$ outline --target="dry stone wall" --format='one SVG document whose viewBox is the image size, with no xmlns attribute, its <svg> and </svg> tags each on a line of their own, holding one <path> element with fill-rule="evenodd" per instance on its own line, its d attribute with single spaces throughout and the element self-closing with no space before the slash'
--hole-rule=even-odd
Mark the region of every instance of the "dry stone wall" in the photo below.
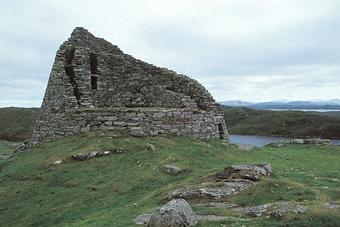
<svg viewBox="0 0 340 227">
<path fill-rule="evenodd" d="M 100 38 L 95 37 L 85 29 L 77 27 L 72 33 L 70 38 L 61 45 L 56 55 L 43 101 L 41 113 L 32 137 L 31 144 L 36 144 L 45 140 L 49 140 L 88 131 L 105 130 L 119 130 L 136 135 L 155 135 L 164 134 L 193 136 L 199 138 L 226 138 L 227 132 L 223 118 L 223 113 L 208 91 L 196 81 L 184 75 L 178 74 L 173 71 L 146 63 L 122 52 L 119 48 Z"/>
</svg>

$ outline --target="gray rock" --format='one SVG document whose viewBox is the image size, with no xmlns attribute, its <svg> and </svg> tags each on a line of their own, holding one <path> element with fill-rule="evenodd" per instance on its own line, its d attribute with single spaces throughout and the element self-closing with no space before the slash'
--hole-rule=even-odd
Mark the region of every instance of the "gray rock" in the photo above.
<svg viewBox="0 0 340 227">
<path fill-rule="evenodd" d="M 340 209 L 340 201 L 332 201 L 330 202 L 325 204 L 325 207 L 331 209 Z"/>
<path fill-rule="evenodd" d="M 331 144 L 331 141 L 328 139 L 315 138 L 311 138 L 309 139 L 304 139 L 304 144 L 311 144 L 324 145 Z"/>
<path fill-rule="evenodd" d="M 112 153 L 112 151 L 89 151 L 91 152 L 81 153 L 75 154 L 71 156 L 73 160 L 78 161 L 82 161 L 92 159 L 97 157 L 104 156 L 108 155 Z M 121 150 L 116 150 L 119 151 Z"/>
<path fill-rule="evenodd" d="M 258 181 L 261 177 L 266 176 L 270 176 L 272 173 L 272 169 L 270 164 L 265 163 L 261 163 L 259 164 L 248 164 L 234 165 L 227 167 L 221 172 L 216 174 L 216 178 L 221 179 L 245 179 Z"/>
<path fill-rule="evenodd" d="M 324 145 L 331 144 L 331 141 L 329 139 L 313 138 L 307 138 L 305 139 L 296 139 L 282 140 L 276 143 L 277 144 L 307 144 Z"/>
<path fill-rule="evenodd" d="M 152 215 L 153 214 L 142 214 L 138 216 L 133 220 L 136 225 L 144 225 L 148 224 Z"/>
<path fill-rule="evenodd" d="M 249 207 L 245 209 L 245 214 L 249 216 L 256 217 L 270 216 L 276 218 L 280 218 L 284 216 L 285 214 L 290 213 L 305 213 L 307 209 L 307 208 L 298 204 L 287 202 L 278 202 L 276 203 L 272 203 L 251 207 Z"/>
<path fill-rule="evenodd" d="M 276 142 L 278 143 L 270 143 L 265 146 L 270 147 L 274 147 L 278 148 L 285 147 L 286 144 L 281 142 Z"/>
<path fill-rule="evenodd" d="M 169 202 L 163 206 L 156 209 L 152 215 L 148 224 L 148 227 L 184 227 L 195 226 L 197 223 L 197 218 L 195 214 L 189 204 L 183 199 L 174 199 Z"/>
<path fill-rule="evenodd" d="M 156 149 L 154 145 L 152 144 L 147 144 L 146 146 L 149 151 L 154 151 L 152 152 L 156 151 Z"/>
<path fill-rule="evenodd" d="M 190 186 L 178 189 L 168 194 L 169 199 L 177 198 L 192 199 L 198 198 L 211 199 L 222 199 L 238 193 L 256 184 L 250 180 L 242 179 L 231 179 L 225 181 L 221 183 L 218 183 L 214 185 L 206 185 L 202 184 L 197 186 Z"/>
<path fill-rule="evenodd" d="M 218 202 L 209 202 L 207 203 L 197 204 L 198 207 L 213 208 L 224 209 L 228 210 L 235 211 L 239 212 L 244 210 L 245 208 L 233 203 L 223 202 L 224 203 Z"/>
<path fill-rule="evenodd" d="M 176 175 L 183 172 L 184 171 L 180 168 L 176 166 L 172 165 L 164 165 L 163 168 L 162 168 L 165 173 L 172 175 Z"/>
<path fill-rule="evenodd" d="M 208 221 L 212 222 L 229 221 L 237 222 L 244 221 L 249 221 L 249 220 L 242 218 L 235 217 L 229 216 L 224 216 L 208 215 L 197 215 L 197 219 L 200 221 Z"/>
<path fill-rule="evenodd" d="M 53 162 L 54 165 L 58 165 L 62 163 L 64 161 L 62 160 L 57 160 Z"/>
<path fill-rule="evenodd" d="M 242 151 L 248 152 L 254 149 L 256 147 L 249 144 L 237 144 L 238 149 L 240 149 Z"/>
<path fill-rule="evenodd" d="M 137 137 L 144 137 L 146 136 L 142 128 L 143 127 L 131 127 L 129 133 L 131 135 Z"/>
</svg>

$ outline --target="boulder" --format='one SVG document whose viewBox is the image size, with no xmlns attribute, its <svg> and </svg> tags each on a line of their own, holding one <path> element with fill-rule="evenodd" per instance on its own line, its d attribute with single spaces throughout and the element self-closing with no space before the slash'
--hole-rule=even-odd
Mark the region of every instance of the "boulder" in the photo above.
<svg viewBox="0 0 340 227">
<path fill-rule="evenodd" d="M 180 168 L 176 166 L 172 165 L 164 165 L 163 168 L 162 168 L 165 173 L 172 175 L 176 175 L 184 171 Z"/>
<path fill-rule="evenodd" d="M 184 227 L 195 226 L 197 223 L 197 218 L 195 214 L 189 204 L 183 199 L 174 199 L 169 202 L 163 206 L 156 209 L 152 215 L 149 222 L 147 226 L 150 227 Z"/>
<path fill-rule="evenodd" d="M 234 165 L 227 167 L 221 172 L 216 174 L 216 178 L 219 179 L 246 179 L 256 181 L 260 180 L 261 177 L 266 176 L 270 176 L 272 173 L 272 169 L 270 164 L 266 163 L 261 163 L 257 164 L 248 164 Z"/>
</svg>

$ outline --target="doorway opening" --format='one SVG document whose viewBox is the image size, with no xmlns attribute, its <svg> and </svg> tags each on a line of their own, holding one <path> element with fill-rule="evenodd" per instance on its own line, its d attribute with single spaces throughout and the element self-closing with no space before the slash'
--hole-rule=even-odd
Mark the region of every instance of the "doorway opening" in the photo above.
<svg viewBox="0 0 340 227">
<path fill-rule="evenodd" d="M 225 139 L 225 131 L 222 123 L 220 123 L 218 124 L 219 138 L 221 139 Z"/>
</svg>

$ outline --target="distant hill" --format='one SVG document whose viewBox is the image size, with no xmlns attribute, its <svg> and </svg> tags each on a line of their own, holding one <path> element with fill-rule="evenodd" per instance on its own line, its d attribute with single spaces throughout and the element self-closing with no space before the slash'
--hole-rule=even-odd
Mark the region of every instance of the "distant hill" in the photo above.
<svg viewBox="0 0 340 227">
<path fill-rule="evenodd" d="M 254 103 L 243 101 L 238 100 L 226 101 L 221 102 L 222 105 L 233 107 L 246 107 L 254 109 L 323 109 L 336 110 L 340 110 L 340 100 L 334 99 L 333 100 L 321 101 L 286 101 L 288 102 L 278 101 L 266 102 Z"/>
<path fill-rule="evenodd" d="M 242 107 L 225 107 L 224 110 L 226 124 L 230 134 L 257 135 L 272 136 L 295 137 L 311 137 L 334 138 L 340 138 L 340 111 L 327 112 L 323 113 L 315 112 L 291 111 L 281 111 L 259 110 Z"/>
<path fill-rule="evenodd" d="M 237 100 L 232 100 L 230 101 L 222 101 L 221 104 L 227 106 L 233 107 L 237 107 L 246 106 L 252 105 L 255 103 L 245 101 Z"/>
<path fill-rule="evenodd" d="M 4 140 L 15 141 L 22 141 L 31 137 L 35 123 L 38 117 L 39 112 L 40 108 L 25 108 L 9 107 L 4 108 L 0 108 L 0 139 Z"/>
</svg>

